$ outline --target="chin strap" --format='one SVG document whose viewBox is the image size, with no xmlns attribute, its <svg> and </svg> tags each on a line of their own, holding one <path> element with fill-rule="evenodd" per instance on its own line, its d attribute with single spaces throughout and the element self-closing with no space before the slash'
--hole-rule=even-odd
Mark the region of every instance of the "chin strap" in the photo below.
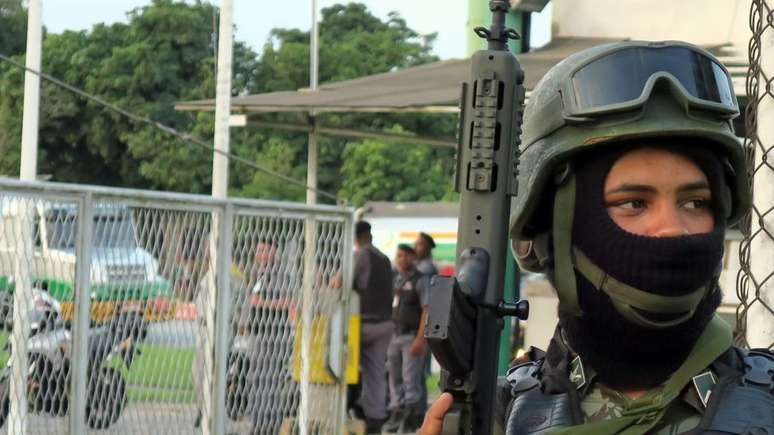
<svg viewBox="0 0 774 435">
<path fill-rule="evenodd" d="M 595 264 L 577 247 L 572 247 L 572 253 L 573 263 L 577 271 L 582 275 L 597 289 L 605 292 L 610 298 L 615 307 L 627 320 L 648 328 L 666 328 L 680 324 L 691 318 L 700 302 L 714 286 L 710 283 L 684 295 L 676 296 L 659 295 L 643 291 L 617 280 L 609 275 Z M 652 320 L 639 313 L 637 309 L 648 312 L 668 314 L 683 314 L 678 317 L 667 321 Z"/>
<path fill-rule="evenodd" d="M 647 433 L 660 422 L 669 406 L 680 394 L 683 389 L 695 375 L 706 368 L 730 347 L 732 343 L 731 327 L 716 315 L 710 321 L 692 348 L 691 352 L 683 363 L 667 380 L 662 386 L 654 389 L 638 399 L 632 400 L 624 410 L 622 416 L 618 418 L 562 428 L 550 432 L 551 435 L 610 435 L 614 434 L 629 435 L 642 435 Z"/>
<path fill-rule="evenodd" d="M 568 168 L 568 172 L 558 186 L 554 201 L 552 234 L 554 265 L 553 275 L 559 301 L 559 311 L 579 316 L 582 314 L 578 301 L 577 292 L 577 284 L 575 278 L 572 254 L 572 243 L 571 239 L 575 205 L 576 185 L 575 175 Z"/>
</svg>

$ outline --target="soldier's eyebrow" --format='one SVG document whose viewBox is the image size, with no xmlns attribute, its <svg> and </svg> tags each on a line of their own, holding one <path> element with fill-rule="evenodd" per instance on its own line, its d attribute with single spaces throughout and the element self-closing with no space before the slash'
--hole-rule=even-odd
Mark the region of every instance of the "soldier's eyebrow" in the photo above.
<svg viewBox="0 0 774 435">
<path fill-rule="evenodd" d="M 710 187 L 707 181 L 699 181 L 683 184 L 678 189 L 678 193 L 683 193 L 696 191 L 701 190 L 710 190 Z"/>
<path fill-rule="evenodd" d="M 610 190 L 605 191 L 604 194 L 606 195 L 618 193 L 657 193 L 657 189 L 652 186 L 640 184 L 623 183 Z"/>
<path fill-rule="evenodd" d="M 604 192 L 605 195 L 609 195 L 619 193 L 650 193 L 648 194 L 658 193 L 658 191 L 655 187 L 648 185 L 640 184 L 622 183 L 614 188 Z M 701 180 L 683 184 L 678 187 L 677 192 L 680 193 L 692 192 L 704 190 L 710 190 L 710 187 L 707 181 Z"/>
</svg>

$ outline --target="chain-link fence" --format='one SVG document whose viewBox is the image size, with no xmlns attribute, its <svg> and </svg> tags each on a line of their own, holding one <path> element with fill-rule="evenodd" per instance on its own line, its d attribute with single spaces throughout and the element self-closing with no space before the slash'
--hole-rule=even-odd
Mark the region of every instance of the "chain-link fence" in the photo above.
<svg viewBox="0 0 774 435">
<path fill-rule="evenodd" d="M 752 35 L 749 45 L 749 70 L 746 89 L 749 101 L 746 110 L 746 125 L 747 137 L 745 141 L 752 184 L 754 203 L 750 218 L 742 226 L 746 237 L 740 246 L 740 258 L 741 268 L 738 280 L 737 291 L 740 303 L 737 313 L 737 329 L 740 333 L 738 341 L 745 346 L 774 348 L 774 3 L 770 0 L 752 0 L 749 19 Z"/>
<path fill-rule="evenodd" d="M 0 310 L 4 325 L 1 332 L 0 419 L 10 433 L 136 433 L 140 434 L 199 433 L 300 433 L 342 433 L 346 393 L 345 370 L 351 253 L 352 213 L 341 208 L 243 200 L 217 200 L 203 196 L 145 192 L 45 183 L 27 183 L 0 179 Z"/>
</svg>

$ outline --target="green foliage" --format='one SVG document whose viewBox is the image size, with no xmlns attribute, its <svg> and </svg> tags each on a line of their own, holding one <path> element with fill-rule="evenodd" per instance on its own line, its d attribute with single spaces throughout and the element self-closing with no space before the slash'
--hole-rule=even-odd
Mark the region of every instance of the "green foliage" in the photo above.
<svg viewBox="0 0 774 435">
<path fill-rule="evenodd" d="M 321 83 L 345 80 L 412 66 L 437 60 L 430 52 L 435 35 L 420 35 L 406 25 L 397 13 L 392 13 L 386 22 L 372 15 L 363 4 L 351 3 L 344 5 L 336 5 L 323 9 L 320 24 L 320 67 L 319 74 Z M 424 154 L 441 160 L 438 167 L 445 177 L 433 178 L 440 183 L 424 190 L 405 186 L 406 181 L 398 179 L 392 181 L 403 186 L 370 198 L 371 191 L 359 192 L 355 186 L 366 186 L 379 181 L 369 178 L 373 175 L 356 169 L 363 165 L 350 163 L 349 158 L 368 158 L 369 152 L 347 151 L 363 145 L 334 137 L 320 137 L 318 144 L 318 183 L 321 189 L 334 192 L 354 203 L 369 199 L 419 200 L 442 200 L 449 185 L 452 152 L 448 150 L 434 150 L 424 145 L 416 146 L 424 149 Z M 274 29 L 263 51 L 257 70 L 257 86 L 261 93 L 302 88 L 309 86 L 309 33 L 294 29 Z M 425 135 L 452 136 L 455 129 L 453 118 L 445 115 L 443 120 L 437 115 L 409 114 L 398 115 L 372 114 L 331 114 L 320 116 L 320 122 L 325 125 L 341 125 L 374 130 L 409 130 Z M 288 147 L 295 149 L 297 159 L 288 169 L 289 173 L 304 174 L 306 169 L 306 134 L 283 138 Z M 284 182 L 270 187 L 273 198 L 303 199 L 303 193 Z M 262 162 L 274 168 L 287 167 L 288 163 L 271 161 L 280 154 L 264 154 Z M 367 147 L 374 146 L 404 150 L 406 146 L 367 141 Z M 269 192 L 255 190 L 255 180 L 249 190 L 235 190 L 236 194 L 248 196 Z M 396 158 L 394 165 L 402 163 L 400 152 L 384 151 L 385 158 Z M 299 122 L 296 118 L 276 115 L 273 119 Z M 256 179 L 264 180 L 266 176 L 256 175 Z M 401 196 L 397 198 L 389 195 L 399 192 Z"/>
<path fill-rule="evenodd" d="M 210 98 L 215 94 L 215 51 L 217 30 L 211 25 L 216 6 L 204 1 L 153 0 L 152 4 L 129 11 L 127 23 L 97 24 L 91 30 L 45 35 L 42 70 L 119 106 L 211 142 L 215 123 L 211 112 L 177 112 L 174 102 Z M 45 81 L 42 86 L 39 163 L 38 172 L 59 181 L 206 193 L 211 186 L 212 152 L 174 139 L 154 128 L 119 115 Z M 318 160 L 319 187 L 359 204 L 367 200 L 437 200 L 449 197 L 453 151 L 420 145 L 394 145 L 376 141 L 350 142 L 339 137 L 319 137 Z M 435 61 L 431 48 L 435 35 L 416 34 L 396 12 L 384 21 L 372 15 L 361 3 L 324 7 L 320 24 L 320 83 L 339 81 Z M 309 85 L 309 32 L 293 29 L 273 29 L 260 57 L 242 42 L 234 42 L 232 94 L 236 95 L 299 89 Z M 300 180 L 306 177 L 307 135 L 252 128 L 231 129 L 231 151 L 246 159 Z M 23 72 L 6 64 L 0 64 L 0 175 L 18 175 L 23 93 Z M 429 136 L 453 136 L 455 119 L 447 115 L 411 114 L 328 114 L 319 116 L 322 124 L 401 132 L 410 131 Z M 303 201 L 305 189 L 232 161 L 230 175 L 231 195 L 264 198 Z M 26 13 L 19 0 L 0 0 L 0 52 L 14 54 L 23 62 Z M 266 119 L 293 122 L 306 121 L 293 115 L 275 114 Z"/>
<path fill-rule="evenodd" d="M 128 110 L 211 141 L 213 126 L 211 114 L 193 115 L 174 111 L 174 103 L 181 100 L 208 98 L 214 94 L 214 43 L 212 21 L 215 6 L 200 2 L 189 4 L 164 0 L 155 0 L 151 5 L 133 10 L 128 15 L 129 23 L 99 24 L 88 31 L 46 35 L 43 48 L 43 70 L 50 74 Z M 44 80 L 42 87 L 40 128 L 39 173 L 48 174 L 58 181 L 114 185 L 204 193 L 210 189 L 212 162 L 211 152 L 176 140 L 152 127 L 126 118 Z M 23 98 L 23 74 L 17 69 L 3 64 L 0 73 L 0 174 L 17 175 Z M 251 92 L 258 56 L 242 43 L 236 43 L 234 49 L 234 72 L 233 89 L 235 94 Z M 235 134 L 235 142 L 254 143 L 257 133 L 242 131 Z"/>
<path fill-rule="evenodd" d="M 344 162 L 341 170 L 344 180 L 340 193 L 349 199 L 353 205 L 360 206 L 369 200 L 384 201 L 431 201 L 440 199 L 447 193 L 448 177 L 442 160 L 438 158 L 438 151 L 426 146 L 401 144 L 397 145 L 370 140 L 366 140 L 360 143 L 348 143 L 344 151 Z"/>
<path fill-rule="evenodd" d="M 0 53 L 7 56 L 23 53 L 26 45 L 26 35 L 27 13 L 20 0 L 0 0 Z"/>
</svg>

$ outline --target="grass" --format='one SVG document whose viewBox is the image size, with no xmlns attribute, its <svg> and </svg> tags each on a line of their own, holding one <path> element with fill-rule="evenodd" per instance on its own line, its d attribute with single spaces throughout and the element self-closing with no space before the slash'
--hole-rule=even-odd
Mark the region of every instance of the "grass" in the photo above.
<svg viewBox="0 0 774 435">
<path fill-rule="evenodd" d="M 190 403 L 194 401 L 194 391 L 192 373 L 191 369 L 194 357 L 194 350 L 190 348 L 169 347 L 145 344 L 139 344 L 138 348 L 140 352 L 134 361 L 127 375 L 128 393 L 130 400 L 136 401 L 178 403 Z M 0 332 L 0 350 L 4 347 L 11 335 L 7 332 Z M 5 366 L 10 354 L 6 351 L 0 351 L 0 368 Z"/>
<path fill-rule="evenodd" d="M 130 399 L 136 401 L 184 403 L 194 402 L 194 389 L 192 373 L 191 369 L 195 353 L 194 349 L 161 346 L 145 344 L 139 344 L 138 348 L 140 352 L 129 371 L 127 378 Z"/>
</svg>

